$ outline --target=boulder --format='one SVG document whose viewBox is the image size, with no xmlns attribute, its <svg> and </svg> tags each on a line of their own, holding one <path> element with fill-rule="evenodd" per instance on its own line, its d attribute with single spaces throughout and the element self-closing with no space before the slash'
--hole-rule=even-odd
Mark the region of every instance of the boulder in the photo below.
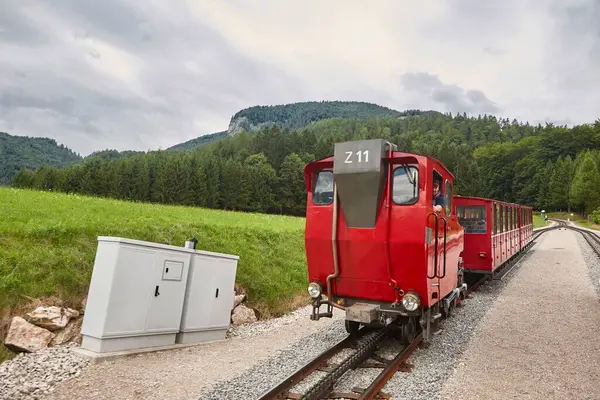
<svg viewBox="0 0 600 400">
<path fill-rule="evenodd" d="M 79 312 L 74 309 L 54 306 L 41 306 L 26 315 L 26 320 L 31 323 L 40 327 L 45 328 L 51 331 L 55 331 L 66 327 L 70 319 L 79 316 Z"/>
<path fill-rule="evenodd" d="M 256 322 L 257 320 L 254 310 L 251 309 L 240 303 L 234 310 L 232 316 L 232 320 L 233 324 L 238 325 L 249 323 Z"/>
<path fill-rule="evenodd" d="M 81 329 L 83 318 L 75 318 L 70 321 L 65 328 L 55 332 L 55 336 L 51 342 L 51 346 L 55 346 L 64 344 L 70 342 L 75 342 L 81 344 Z"/>
<path fill-rule="evenodd" d="M 14 317 L 12 320 L 4 343 L 5 347 L 14 352 L 33 352 L 48 347 L 55 335 L 48 330 L 34 325 L 28 322 L 24 319 L 20 317 Z"/>
<path fill-rule="evenodd" d="M 238 295 L 235 295 L 234 298 L 234 302 L 233 307 L 234 309 L 244 301 L 246 296 L 244 295 L 246 294 L 242 294 Z"/>
</svg>

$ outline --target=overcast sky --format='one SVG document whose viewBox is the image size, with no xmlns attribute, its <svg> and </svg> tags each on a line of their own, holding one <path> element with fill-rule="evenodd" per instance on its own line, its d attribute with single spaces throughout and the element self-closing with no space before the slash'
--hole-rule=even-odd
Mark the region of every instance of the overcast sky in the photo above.
<svg viewBox="0 0 600 400">
<path fill-rule="evenodd" d="M 0 130 L 10 134 L 50 137 L 84 155 L 106 148 L 145 150 L 163 148 L 206 134 L 226 129 L 232 114 L 246 107 L 315 100 L 352 100 L 372 102 L 399 110 L 420 108 L 473 114 L 488 113 L 534 123 L 544 121 L 567 124 L 592 122 L 600 116 L 600 0 L 549 0 L 455 1 L 242 0 L 220 1 L 198 0 L 1 0 L 0 5 Z"/>
</svg>

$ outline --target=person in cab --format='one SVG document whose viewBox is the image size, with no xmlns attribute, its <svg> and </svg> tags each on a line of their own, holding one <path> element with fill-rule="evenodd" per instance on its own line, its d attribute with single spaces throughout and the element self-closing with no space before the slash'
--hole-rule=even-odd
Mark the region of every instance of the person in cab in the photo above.
<svg viewBox="0 0 600 400">
<path fill-rule="evenodd" d="M 433 189 L 433 204 L 434 212 L 438 213 L 441 212 L 445 205 L 445 198 L 442 194 L 440 190 L 440 186 L 438 182 L 434 182 Z"/>
</svg>

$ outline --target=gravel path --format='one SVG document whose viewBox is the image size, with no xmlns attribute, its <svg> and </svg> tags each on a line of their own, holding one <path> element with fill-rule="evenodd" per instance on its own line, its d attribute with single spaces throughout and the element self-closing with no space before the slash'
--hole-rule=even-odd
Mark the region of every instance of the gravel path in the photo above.
<svg viewBox="0 0 600 400">
<path fill-rule="evenodd" d="M 452 376 L 448 380 L 442 392 L 444 399 L 471 399 L 475 398 L 496 399 L 516 398 L 523 399 L 600 399 L 600 341 L 597 336 L 600 325 L 600 304 L 588 274 L 588 268 L 578 245 L 575 232 L 567 230 L 557 230 L 545 234 L 528 261 L 512 279 L 477 330 L 471 345 Z"/>
<path fill-rule="evenodd" d="M 304 344 L 303 338 L 323 328 L 321 339 L 323 348 L 342 334 L 339 327 L 329 330 L 325 328 L 339 319 L 340 311 L 334 310 L 334 319 L 326 319 L 316 322 L 309 319 L 311 307 L 309 306 L 281 318 L 235 327 L 230 330 L 227 340 L 174 350 L 136 355 L 91 365 L 67 349 L 53 348 L 21 356 L 0 365 L 0 399 L 27 399 L 31 398 L 50 399 L 195 399 L 203 398 L 202 393 L 220 381 L 230 379 L 259 363 L 291 343 L 299 341 L 296 345 L 302 348 Z M 15 392 L 34 393 L 36 385 L 40 387 L 35 397 L 26 397 L 9 394 Z M 281 361 L 281 371 L 286 367 L 286 363 Z M 43 396 L 45 390 L 48 394 Z"/>
</svg>

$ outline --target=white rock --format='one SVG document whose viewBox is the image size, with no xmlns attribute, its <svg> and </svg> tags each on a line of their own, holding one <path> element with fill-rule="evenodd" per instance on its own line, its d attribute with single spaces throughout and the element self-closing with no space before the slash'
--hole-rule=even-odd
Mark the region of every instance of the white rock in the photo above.
<svg viewBox="0 0 600 400">
<path fill-rule="evenodd" d="M 70 308 L 63 308 L 55 306 L 40 306 L 33 311 L 27 314 L 26 317 L 27 321 L 40 327 L 53 331 L 66 327 L 70 319 L 79 316 L 79 312 Z"/>
<path fill-rule="evenodd" d="M 246 296 L 243 294 L 239 294 L 241 295 L 235 295 L 234 300 L 233 308 L 235 308 L 239 305 L 244 301 Z"/>
<path fill-rule="evenodd" d="M 80 337 L 81 329 L 83 318 L 78 318 L 70 321 L 65 328 L 55 332 L 56 336 L 52 339 L 51 346 L 61 345 L 65 343 L 74 341 L 80 344 Z"/>
<path fill-rule="evenodd" d="M 253 322 L 257 321 L 257 319 L 254 311 L 242 304 L 241 304 L 234 309 L 232 317 L 232 321 L 235 325 L 239 325 Z"/>
<path fill-rule="evenodd" d="M 53 333 L 46 329 L 34 325 L 28 322 L 24 319 L 20 317 L 14 317 L 11 322 L 10 328 L 6 337 L 4 345 L 10 350 L 16 352 L 33 352 L 47 347 L 55 336 Z"/>
</svg>

